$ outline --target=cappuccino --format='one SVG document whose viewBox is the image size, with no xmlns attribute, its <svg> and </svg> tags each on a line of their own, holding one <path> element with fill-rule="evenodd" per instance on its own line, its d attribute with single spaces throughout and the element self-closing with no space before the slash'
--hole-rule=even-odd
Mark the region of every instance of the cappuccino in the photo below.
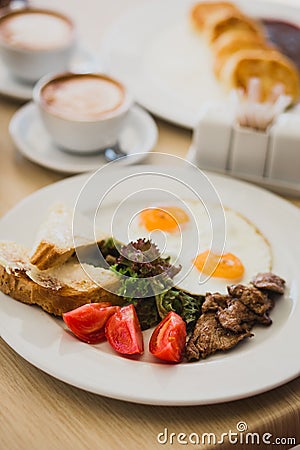
<svg viewBox="0 0 300 450">
<path fill-rule="evenodd" d="M 0 39 L 3 43 L 16 48 L 32 51 L 37 51 L 50 50 L 66 46 L 73 38 L 73 27 L 71 22 L 66 18 L 58 13 L 49 11 L 35 10 L 28 9 L 11 13 L 5 16 L 0 19 Z"/>
<path fill-rule="evenodd" d="M 94 121 L 114 114 L 114 112 L 120 108 L 124 101 L 125 94 L 123 86 L 117 82 L 109 78 L 102 75 L 92 74 L 74 74 L 59 77 L 51 81 L 42 88 L 41 97 L 44 107 L 52 114 L 68 120 L 79 121 Z"/>
</svg>

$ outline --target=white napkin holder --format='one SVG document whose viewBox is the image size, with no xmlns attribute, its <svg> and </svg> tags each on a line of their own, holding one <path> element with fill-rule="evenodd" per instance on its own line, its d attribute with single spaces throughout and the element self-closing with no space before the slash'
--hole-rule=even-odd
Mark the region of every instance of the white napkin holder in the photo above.
<svg viewBox="0 0 300 450">
<path fill-rule="evenodd" d="M 278 118 L 265 132 L 238 126 L 236 122 L 234 109 L 229 104 L 209 104 L 202 111 L 198 123 L 194 129 L 192 144 L 188 153 L 187 159 L 202 169 L 214 171 L 250 181 L 270 189 L 287 195 L 300 196 L 300 113 L 283 113 Z"/>
</svg>

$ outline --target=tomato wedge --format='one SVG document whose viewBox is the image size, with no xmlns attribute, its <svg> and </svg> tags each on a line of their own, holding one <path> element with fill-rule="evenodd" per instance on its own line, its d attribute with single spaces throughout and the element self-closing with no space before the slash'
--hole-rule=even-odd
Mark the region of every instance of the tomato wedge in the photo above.
<svg viewBox="0 0 300 450">
<path fill-rule="evenodd" d="M 69 312 L 63 314 L 63 319 L 67 326 L 78 339 L 90 344 L 95 344 L 105 340 L 105 333 L 104 328 L 108 319 L 121 308 L 118 306 L 111 306 L 112 303 L 106 302 L 98 303 L 90 303 L 77 308 Z"/>
<path fill-rule="evenodd" d="M 143 337 L 140 325 L 134 306 L 131 303 L 130 305 L 123 307 L 107 321 L 105 328 L 105 334 L 107 339 L 110 344 L 118 353 L 130 355 L 137 354 L 142 354 L 144 350 Z"/>
<path fill-rule="evenodd" d="M 183 319 L 177 314 L 171 311 L 166 316 L 155 328 L 151 336 L 149 344 L 149 349 L 151 353 L 158 358 L 165 361 L 177 363 L 182 361 L 186 342 L 186 325 Z"/>
</svg>

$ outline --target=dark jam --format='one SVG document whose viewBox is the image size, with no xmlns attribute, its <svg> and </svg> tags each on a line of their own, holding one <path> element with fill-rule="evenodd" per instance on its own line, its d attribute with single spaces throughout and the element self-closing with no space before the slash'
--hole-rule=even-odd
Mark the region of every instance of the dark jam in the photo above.
<svg viewBox="0 0 300 450">
<path fill-rule="evenodd" d="M 278 20 L 273 20 L 265 19 L 261 22 L 263 22 L 266 32 L 267 38 L 270 42 L 274 43 L 279 50 L 285 55 L 291 59 L 297 66 L 300 73 L 300 28 L 290 23 Z"/>
</svg>

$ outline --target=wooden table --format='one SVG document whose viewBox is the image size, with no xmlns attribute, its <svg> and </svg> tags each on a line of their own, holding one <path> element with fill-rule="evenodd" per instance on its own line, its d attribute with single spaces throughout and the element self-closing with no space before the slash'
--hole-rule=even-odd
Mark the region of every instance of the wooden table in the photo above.
<svg viewBox="0 0 300 450">
<path fill-rule="evenodd" d="M 249 431 L 260 433 L 271 433 L 274 437 L 295 437 L 300 443 L 300 378 L 270 392 L 248 399 L 218 405 L 195 407 L 156 407 L 131 404 L 94 395 L 75 388 L 54 379 L 27 363 L 0 339 L 1 364 L 0 369 L 0 450 L 85 449 L 149 449 L 161 447 L 156 436 L 166 428 L 171 432 L 199 433 L 212 432 L 219 435 L 230 430 L 236 431 L 236 422 L 243 421 L 247 423 Z M 61 179 L 61 175 L 38 166 L 26 160 L 14 149 L 7 130 L 10 119 L 19 105 L 1 97 L 0 102 L 0 215 L 2 215 L 23 198 L 37 189 Z M 59 0 L 45 1 L 40 0 L 33 3 L 59 8 L 72 15 L 79 25 L 80 32 L 85 45 L 96 52 L 102 37 L 115 17 L 141 1 L 137 0 L 67 0 L 63 2 Z M 190 143 L 191 133 L 158 120 L 159 137 L 155 151 L 169 152 L 184 157 Z M 170 448 L 182 448 L 182 444 L 175 442 L 164 446 Z M 252 446 L 235 445 L 237 449 L 258 447 Z M 281 445 L 274 447 L 280 449 L 292 447 Z M 231 448 L 231 445 L 224 445 L 219 448 Z M 270 448 L 267 444 L 258 448 Z M 212 448 L 207 445 L 200 448 Z M 297 4 L 298 0 L 289 2 Z M 294 203 L 300 206 L 300 201 Z"/>
</svg>

